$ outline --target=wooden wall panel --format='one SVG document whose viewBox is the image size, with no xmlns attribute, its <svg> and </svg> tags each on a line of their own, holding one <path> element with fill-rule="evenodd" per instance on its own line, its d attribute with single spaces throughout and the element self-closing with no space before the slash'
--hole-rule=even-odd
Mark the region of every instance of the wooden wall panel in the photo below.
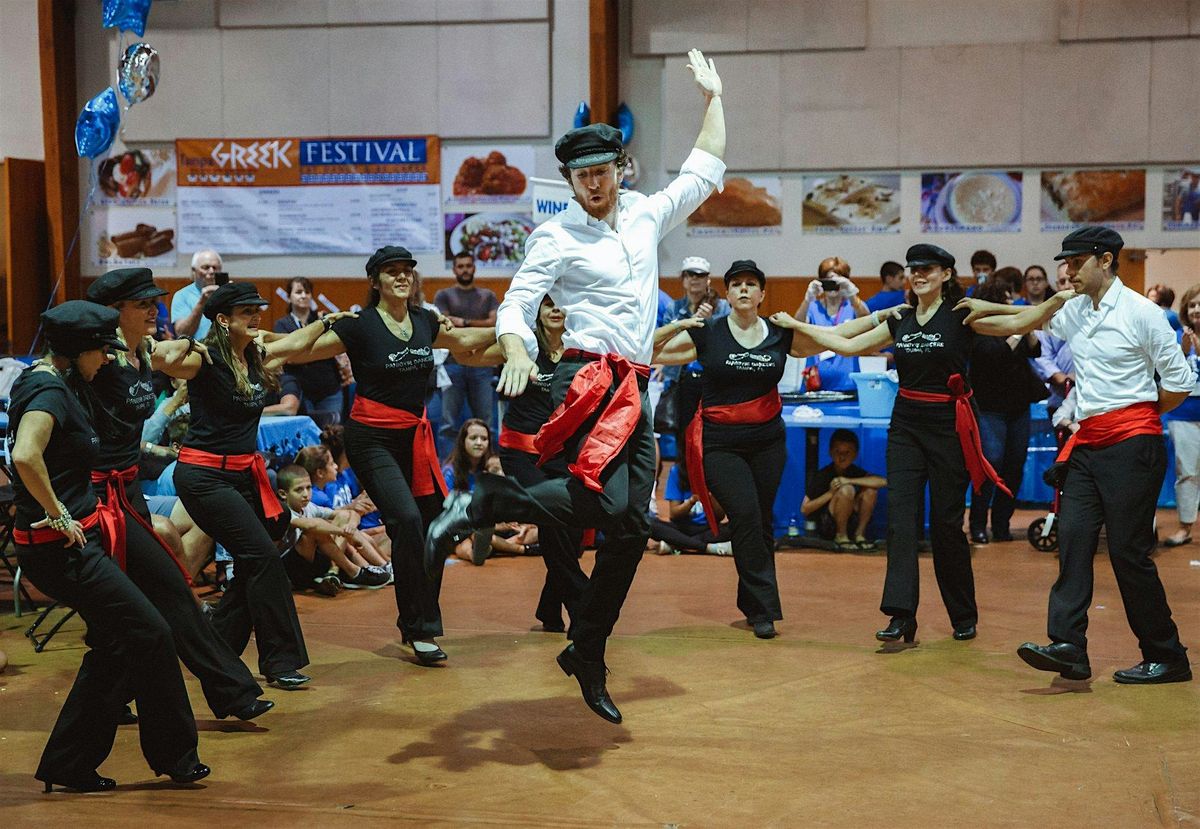
<svg viewBox="0 0 1200 829">
<path fill-rule="evenodd" d="M 4 345 L 10 354 L 26 354 L 30 349 L 38 326 L 39 316 L 47 303 L 51 285 L 50 262 L 46 216 L 45 163 L 38 161 L 8 158 L 3 165 L 3 203 L 0 207 L 4 214 L 5 285 L 5 312 L 8 336 Z"/>
</svg>

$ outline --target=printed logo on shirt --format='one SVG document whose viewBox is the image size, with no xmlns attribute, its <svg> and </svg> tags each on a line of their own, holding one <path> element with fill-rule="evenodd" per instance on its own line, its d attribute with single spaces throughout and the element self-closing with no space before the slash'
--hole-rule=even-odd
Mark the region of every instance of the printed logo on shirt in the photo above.
<svg viewBox="0 0 1200 829">
<path fill-rule="evenodd" d="M 924 352 L 944 348 L 945 344 L 942 340 L 942 334 L 937 332 L 929 333 L 918 331 L 902 335 L 894 346 L 902 351 L 911 353 Z"/>
<path fill-rule="evenodd" d="M 769 370 L 774 364 L 774 357 L 770 354 L 755 354 L 751 352 L 730 353 L 726 359 L 726 366 L 740 371 L 759 372 Z"/>
<path fill-rule="evenodd" d="M 533 381 L 535 386 L 542 391 L 549 392 L 554 374 L 553 372 L 544 374 L 539 373 Z"/>
<path fill-rule="evenodd" d="M 432 364 L 432 348 L 427 346 L 416 348 L 405 348 L 387 355 L 386 369 L 393 369 L 405 367 L 419 367 L 423 363 Z"/>
</svg>

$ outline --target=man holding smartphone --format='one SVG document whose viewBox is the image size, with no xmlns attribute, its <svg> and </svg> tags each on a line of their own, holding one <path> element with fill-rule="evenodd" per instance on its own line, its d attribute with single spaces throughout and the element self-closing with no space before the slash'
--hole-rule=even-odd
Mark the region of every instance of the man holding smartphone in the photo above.
<svg viewBox="0 0 1200 829">
<path fill-rule="evenodd" d="M 216 250 L 206 249 L 193 254 L 191 265 L 193 283 L 177 291 L 172 298 L 170 316 L 177 336 L 191 336 L 201 341 L 208 332 L 211 323 L 202 313 L 208 299 L 219 286 L 229 281 L 229 275 L 222 271 L 222 258 Z"/>
</svg>

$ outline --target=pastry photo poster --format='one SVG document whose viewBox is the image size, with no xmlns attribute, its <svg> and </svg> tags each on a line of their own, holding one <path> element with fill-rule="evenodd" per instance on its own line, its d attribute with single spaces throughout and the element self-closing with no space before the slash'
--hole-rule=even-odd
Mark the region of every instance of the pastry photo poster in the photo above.
<svg viewBox="0 0 1200 829">
<path fill-rule="evenodd" d="M 1200 229 L 1200 166 L 1195 167 L 1168 169 L 1164 170 L 1163 185 L 1162 226 L 1164 231 L 1194 231 Z"/>
<path fill-rule="evenodd" d="M 833 173 L 802 176 L 802 187 L 805 194 L 802 207 L 802 233 L 852 234 L 900 233 L 900 173 L 857 173 Z"/>
<path fill-rule="evenodd" d="M 90 267 L 98 269 L 135 265 L 150 267 L 174 267 L 177 262 L 176 239 L 176 156 L 173 146 L 143 146 L 116 150 L 96 163 L 93 205 L 84 224 L 86 258 Z"/>
<path fill-rule="evenodd" d="M 979 171 L 966 171 L 926 173 L 921 174 L 921 227 L 923 232 L 1019 232 L 1021 228 L 1022 188 L 1023 173 L 1016 171 Z"/>
<path fill-rule="evenodd" d="M 692 237 L 756 236 L 777 235 L 782 234 L 782 182 L 780 177 L 749 177 L 726 176 L 722 193 L 716 191 L 687 219 L 687 236 Z"/>
<path fill-rule="evenodd" d="M 1049 170 L 1041 172 L 1041 231 L 1068 231 L 1087 224 L 1103 224 L 1119 231 L 1139 231 L 1145 228 L 1146 173 L 1144 169 L 1118 169 L 1102 170 L 1089 169 L 1085 170 Z"/>
</svg>

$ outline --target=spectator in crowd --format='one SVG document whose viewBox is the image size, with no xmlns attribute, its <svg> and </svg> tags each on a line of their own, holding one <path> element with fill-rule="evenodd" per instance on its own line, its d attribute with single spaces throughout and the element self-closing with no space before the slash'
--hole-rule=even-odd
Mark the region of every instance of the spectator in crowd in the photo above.
<svg viewBox="0 0 1200 829">
<path fill-rule="evenodd" d="M 985 249 L 980 249 L 973 253 L 970 260 L 970 264 L 975 281 L 974 285 L 969 286 L 966 292 L 967 296 L 973 296 L 978 289 L 990 278 L 997 268 L 997 260 L 993 253 Z"/>
<path fill-rule="evenodd" d="M 451 353 L 446 348 L 433 348 L 433 354 L 435 370 L 431 374 L 426 386 L 426 416 L 432 424 L 441 424 L 443 415 L 443 406 L 442 391 L 451 385 L 451 380 L 446 367 L 446 361 Z M 434 303 L 426 301 L 422 284 L 422 276 L 414 266 L 413 273 L 413 288 L 409 300 L 410 308 L 421 307 L 433 312 L 442 318 L 442 313 Z M 439 430 L 435 437 L 439 458 L 448 455 L 453 444 L 442 436 Z M 345 366 L 349 368 L 348 359 Z"/>
<path fill-rule="evenodd" d="M 312 417 L 320 427 L 340 422 L 343 414 L 344 398 L 342 390 L 342 373 L 335 357 L 310 363 L 287 365 L 283 375 L 294 378 L 300 389 L 299 407 L 301 412 Z M 312 322 L 318 318 L 313 301 L 314 291 L 312 282 L 304 277 L 298 276 L 290 279 L 287 284 L 289 312 L 274 324 L 273 331 L 280 334 L 288 334 Z"/>
<path fill-rule="evenodd" d="M 465 401 L 469 407 L 472 417 L 483 421 L 491 430 L 495 397 L 493 382 L 494 369 L 490 367 L 475 367 L 459 365 L 452 357 L 447 357 L 443 364 L 451 384 L 442 390 L 442 420 L 441 435 L 444 441 L 453 441 L 460 427 L 461 410 Z M 437 291 L 433 305 L 456 327 L 491 327 L 495 325 L 498 301 L 494 291 L 474 285 L 476 264 L 472 254 L 464 251 L 455 255 L 452 266 L 456 282 L 454 286 Z"/>
<path fill-rule="evenodd" d="M 1042 266 L 1036 264 L 1026 267 L 1023 278 L 1023 295 L 1014 299 L 1014 305 L 1039 305 L 1050 295 L 1050 289 L 1047 272 Z"/>
<path fill-rule="evenodd" d="M 320 487 L 314 486 L 313 499 L 318 505 L 336 509 L 352 509 L 360 516 L 358 527 L 370 537 L 382 557 L 390 562 L 391 544 L 379 511 L 374 503 L 359 483 L 346 455 L 343 424 L 327 426 L 321 433 L 321 445 L 328 449 L 337 469 L 335 480 Z"/>
<path fill-rule="evenodd" d="M 682 452 L 679 461 L 669 470 L 663 494 L 668 508 L 668 520 L 664 521 L 656 516 L 651 519 L 651 538 L 659 542 L 658 553 L 664 555 L 680 552 L 732 555 L 731 534 L 730 525 L 714 499 L 713 503 L 719 525 L 717 534 L 712 533 L 703 507 L 698 496 L 692 492 L 686 473 L 686 462 Z"/>
<path fill-rule="evenodd" d="M 730 306 L 725 299 L 719 298 L 711 286 L 710 262 L 702 257 L 691 256 L 684 258 L 681 268 L 681 278 L 684 295 L 673 303 L 666 322 L 690 318 L 705 319 L 717 319 L 730 315 Z M 701 398 L 703 368 L 698 360 L 683 366 L 664 366 L 663 377 L 667 384 L 678 386 L 674 392 L 663 391 L 675 395 L 677 429 L 675 436 L 675 447 L 683 446 L 685 431 L 696 411 Z"/>
<path fill-rule="evenodd" d="M 277 492 L 291 513 L 289 528 L 279 543 L 286 572 L 294 590 L 302 591 L 311 588 L 323 595 L 335 595 L 342 586 L 351 589 L 375 589 L 391 583 L 392 575 L 386 568 L 369 564 L 353 547 L 370 544 L 361 532 L 335 520 L 339 517 L 333 510 L 316 506 L 311 500 L 312 484 L 308 473 L 298 464 L 284 466 L 277 474 Z M 332 564 L 338 567 L 340 578 L 328 576 Z"/>
<path fill-rule="evenodd" d="M 502 471 L 492 445 L 491 431 L 482 420 L 472 418 L 464 422 L 456 439 L 454 448 L 443 470 L 443 476 L 449 489 L 473 493 L 478 474 L 486 472 L 496 474 Z M 481 566 L 492 553 L 523 555 L 534 542 L 516 539 L 532 538 L 525 526 L 507 523 L 467 533 L 455 543 L 455 556 Z"/>
<path fill-rule="evenodd" d="M 1046 384 L 1049 394 L 1046 405 L 1052 420 L 1055 412 L 1061 406 L 1068 393 L 1067 383 L 1074 380 L 1074 364 L 1070 348 L 1066 341 L 1052 334 L 1048 331 L 1038 329 L 1036 333 L 1041 347 L 1041 355 L 1030 362 L 1035 373 L 1042 382 Z M 1071 287 L 1065 261 L 1057 267 L 1055 291 L 1067 290 Z"/>
<path fill-rule="evenodd" d="M 880 267 L 881 290 L 866 301 L 866 307 L 871 311 L 880 311 L 905 303 L 905 270 L 903 265 L 894 261 L 886 261 Z"/>
<path fill-rule="evenodd" d="M 1153 285 L 1146 289 L 1146 297 L 1161 307 L 1168 322 L 1176 332 L 1180 332 L 1182 328 L 1180 317 L 1171 307 L 1175 300 L 1175 294 L 1173 290 L 1162 283 Z"/>
<path fill-rule="evenodd" d="M 298 414 L 301 406 L 302 391 L 296 376 L 281 371 L 278 380 L 280 388 L 276 391 L 268 391 L 266 398 L 266 404 L 261 415 L 265 417 L 280 416 L 294 416 Z"/>
<path fill-rule="evenodd" d="M 172 296 L 170 317 L 176 336 L 190 336 L 197 340 L 204 340 L 212 323 L 202 313 L 208 299 L 217 288 L 216 274 L 222 271 L 222 258 L 215 250 L 207 249 L 194 252 L 191 262 L 192 284 L 181 289 Z"/>
<path fill-rule="evenodd" d="M 974 339 L 969 366 L 969 378 L 979 410 L 978 423 L 984 456 L 1001 477 L 1012 494 L 1006 494 L 988 480 L 973 494 L 969 515 L 969 535 L 974 544 L 988 544 L 987 532 L 989 509 L 991 514 L 992 539 L 999 541 L 1012 541 L 1010 523 L 1015 507 L 1015 497 L 1021 485 L 1030 434 L 1030 404 L 1047 396 L 1048 392 L 1031 367 L 1030 360 L 1040 356 L 1040 341 L 1032 331 L 1026 334 L 1005 337 L 977 335 Z M 994 273 L 991 279 L 979 287 L 976 298 L 989 302 L 1012 305 L 1021 274 L 1016 268 L 1002 268 Z"/>
<path fill-rule="evenodd" d="M 858 296 L 859 289 L 850 279 L 850 265 L 839 257 L 830 257 L 821 261 L 818 268 L 818 278 L 811 281 L 796 314 L 796 319 L 818 326 L 833 327 L 853 319 L 867 315 L 872 312 Z M 834 354 L 823 357 L 819 354 L 807 358 L 806 368 L 815 367 L 819 374 L 821 390 L 850 391 L 855 389 L 854 381 L 848 376 L 859 369 L 858 358 Z"/>
<path fill-rule="evenodd" d="M 877 548 L 875 543 L 866 537 L 866 530 L 870 522 L 878 497 L 878 490 L 887 486 L 887 478 L 872 474 L 855 464 L 860 444 L 855 433 L 846 429 L 836 429 L 830 437 L 829 448 L 831 463 L 818 470 L 807 484 L 806 493 L 801 504 L 801 511 L 808 521 L 815 521 L 819 537 L 833 541 L 839 551 L 873 551 Z"/>
<path fill-rule="evenodd" d="M 1179 341 L 1196 381 L 1189 397 L 1180 405 L 1164 416 L 1174 446 L 1176 475 L 1175 490 L 1179 527 L 1163 542 L 1166 547 L 1182 546 L 1192 540 L 1192 527 L 1196 520 L 1200 496 L 1200 283 L 1188 289 L 1180 299 L 1179 314 L 1182 320 L 1182 330 L 1178 333 Z"/>
</svg>

